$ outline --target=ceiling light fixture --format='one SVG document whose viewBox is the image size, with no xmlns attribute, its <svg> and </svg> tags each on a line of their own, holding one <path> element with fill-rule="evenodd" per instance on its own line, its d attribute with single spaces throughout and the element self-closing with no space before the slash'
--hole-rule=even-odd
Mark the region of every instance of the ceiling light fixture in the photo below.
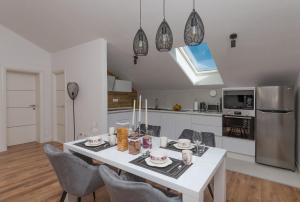
<svg viewBox="0 0 300 202">
<path fill-rule="evenodd" d="M 141 4 L 141 0 L 140 1 L 140 27 L 136 34 L 134 38 L 133 45 L 133 49 L 135 56 L 146 56 L 148 53 L 149 46 L 148 45 L 148 40 L 146 35 L 141 26 L 141 8 L 142 8 Z"/>
<path fill-rule="evenodd" d="M 163 0 L 163 20 L 158 29 L 156 36 L 156 47 L 158 51 L 162 52 L 166 52 L 171 50 L 173 45 L 173 37 L 172 32 L 169 25 L 168 24 L 165 18 L 165 0 Z"/>
<path fill-rule="evenodd" d="M 201 44 L 204 38 L 205 31 L 204 29 L 204 25 L 198 13 L 196 12 L 195 7 L 195 0 L 193 0 L 193 10 L 188 19 L 185 26 L 184 35 L 184 40 L 186 45 L 191 46 L 195 46 Z"/>
</svg>

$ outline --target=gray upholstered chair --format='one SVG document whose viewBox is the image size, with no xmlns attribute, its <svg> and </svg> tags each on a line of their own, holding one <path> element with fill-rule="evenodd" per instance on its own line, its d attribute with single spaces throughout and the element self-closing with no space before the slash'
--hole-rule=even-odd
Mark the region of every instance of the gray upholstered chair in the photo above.
<svg viewBox="0 0 300 202">
<path fill-rule="evenodd" d="M 82 197 L 93 193 L 94 199 L 95 201 L 95 192 L 99 187 L 105 185 L 100 175 L 98 170 L 98 166 L 94 166 L 90 165 L 84 161 L 77 157 L 71 154 L 63 152 L 60 150 L 49 144 L 44 144 L 44 150 L 51 164 L 52 165 L 60 183 L 63 189 L 64 190 L 60 200 L 62 202 L 64 201 L 67 193 L 71 194 L 78 197 L 78 201 L 80 202 Z"/>
<path fill-rule="evenodd" d="M 148 130 L 152 130 L 154 134 L 155 137 L 160 137 L 161 126 L 148 125 Z M 145 124 L 141 124 L 141 133 L 142 133 L 144 134 L 146 130 Z"/>
<path fill-rule="evenodd" d="M 149 184 L 141 182 L 129 181 L 121 176 L 118 176 L 117 173 L 112 170 L 104 165 L 100 165 L 99 171 L 105 183 L 106 187 L 111 199 L 111 202 L 180 202 L 182 201 L 181 197 L 168 197 L 162 192 L 154 188 Z"/>
<path fill-rule="evenodd" d="M 215 134 L 211 132 L 203 132 L 201 133 L 203 140 L 204 144 L 207 146 L 212 147 L 216 147 L 215 138 Z"/>
<path fill-rule="evenodd" d="M 193 135 L 196 134 L 200 135 L 200 132 L 195 131 L 190 129 L 184 129 L 178 139 L 187 139 L 191 140 L 192 143 L 193 141 Z"/>
</svg>

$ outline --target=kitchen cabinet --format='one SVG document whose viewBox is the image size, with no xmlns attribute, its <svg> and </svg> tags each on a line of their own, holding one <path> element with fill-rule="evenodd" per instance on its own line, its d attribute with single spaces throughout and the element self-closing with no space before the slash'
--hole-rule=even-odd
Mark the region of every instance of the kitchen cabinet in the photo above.
<svg viewBox="0 0 300 202">
<path fill-rule="evenodd" d="M 222 148 L 223 148 L 231 152 L 247 155 L 251 156 L 255 156 L 255 141 L 251 140 L 247 140 L 236 138 L 226 137 L 222 137 Z"/>
<path fill-rule="evenodd" d="M 121 122 L 127 122 L 131 123 L 132 116 L 132 112 L 126 111 L 128 112 L 117 112 L 109 113 L 108 116 L 108 127 L 116 127 L 116 123 Z"/>
<path fill-rule="evenodd" d="M 161 116 L 161 125 L 162 129 L 161 130 L 161 134 L 162 136 L 166 136 L 171 139 L 176 139 L 180 136 L 181 132 L 185 129 L 190 129 L 191 127 L 190 115 L 182 114 L 162 113 Z"/>
</svg>

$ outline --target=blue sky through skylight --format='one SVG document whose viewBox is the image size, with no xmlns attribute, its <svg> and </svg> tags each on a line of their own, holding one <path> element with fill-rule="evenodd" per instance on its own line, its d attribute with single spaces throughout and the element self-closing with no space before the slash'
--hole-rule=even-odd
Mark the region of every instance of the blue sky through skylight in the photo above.
<svg viewBox="0 0 300 202">
<path fill-rule="evenodd" d="M 191 61 L 198 72 L 206 71 L 210 71 L 217 70 L 217 66 L 213 57 L 207 44 L 208 43 L 203 43 L 197 46 L 187 46 L 183 47 L 187 55 Z"/>
</svg>

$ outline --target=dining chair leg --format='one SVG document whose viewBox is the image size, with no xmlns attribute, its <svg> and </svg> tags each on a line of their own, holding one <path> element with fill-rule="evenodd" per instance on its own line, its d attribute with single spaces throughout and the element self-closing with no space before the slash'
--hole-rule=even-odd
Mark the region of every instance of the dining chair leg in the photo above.
<svg viewBox="0 0 300 202">
<path fill-rule="evenodd" d="M 81 197 L 78 197 L 77 200 L 77 202 L 81 202 Z"/>
<path fill-rule="evenodd" d="M 95 202 L 96 196 L 95 192 L 93 192 L 93 194 L 94 202 Z"/>
<path fill-rule="evenodd" d="M 213 200 L 214 198 L 214 196 L 211 185 L 209 183 L 208 187 L 210 194 L 212 198 Z"/>
<path fill-rule="evenodd" d="M 121 169 L 118 169 L 118 174 L 120 177 L 122 170 Z"/>
<path fill-rule="evenodd" d="M 64 190 L 61 196 L 60 201 L 60 202 L 64 202 L 66 197 L 67 192 L 65 191 Z"/>
</svg>

